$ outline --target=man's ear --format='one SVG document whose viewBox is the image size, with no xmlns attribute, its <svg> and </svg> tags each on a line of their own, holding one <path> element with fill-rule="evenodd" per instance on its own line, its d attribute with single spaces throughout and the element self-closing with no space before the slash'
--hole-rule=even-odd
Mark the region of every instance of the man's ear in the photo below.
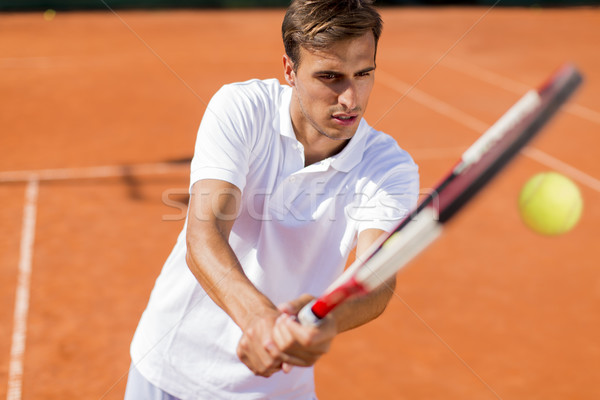
<svg viewBox="0 0 600 400">
<path fill-rule="evenodd" d="M 288 54 L 284 54 L 283 57 L 284 77 L 288 84 L 293 87 L 295 86 L 295 76 L 294 65 L 292 61 L 287 55 Z"/>
</svg>

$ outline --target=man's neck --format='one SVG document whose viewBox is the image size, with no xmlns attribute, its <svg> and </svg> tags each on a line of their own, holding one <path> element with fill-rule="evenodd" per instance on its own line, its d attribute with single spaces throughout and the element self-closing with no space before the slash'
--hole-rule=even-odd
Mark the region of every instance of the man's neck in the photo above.
<svg viewBox="0 0 600 400">
<path fill-rule="evenodd" d="M 307 150 L 306 147 L 304 152 L 305 156 L 305 167 L 319 162 L 335 155 L 342 151 L 344 147 L 348 144 L 350 139 L 343 141 L 342 142 L 335 151 L 328 151 L 330 152 L 315 150 L 316 149 Z"/>
<path fill-rule="evenodd" d="M 303 145 L 305 158 L 305 167 L 319 162 L 335 155 L 342 151 L 351 139 L 337 140 L 329 138 L 319 132 L 310 126 L 303 129 L 299 129 L 292 123 L 297 140 Z"/>
<path fill-rule="evenodd" d="M 332 139 L 321 132 L 306 118 L 296 118 L 300 115 L 304 115 L 298 103 L 292 101 L 290 108 L 292 126 L 297 140 L 304 146 L 305 166 L 312 165 L 337 154 L 342 151 L 351 139 Z"/>
</svg>

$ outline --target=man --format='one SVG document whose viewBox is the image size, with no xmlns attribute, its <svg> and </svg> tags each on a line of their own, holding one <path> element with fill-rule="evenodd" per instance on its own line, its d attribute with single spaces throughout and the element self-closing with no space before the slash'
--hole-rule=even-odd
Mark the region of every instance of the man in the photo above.
<svg viewBox="0 0 600 400">
<path fill-rule="evenodd" d="M 312 365 L 326 352 L 336 334 L 363 324 L 380 315 L 389 300 L 396 281 L 369 295 L 346 303 L 329 315 L 319 327 L 302 327 L 293 317 L 301 307 L 322 291 L 341 273 L 351 249 L 356 246 L 359 257 L 383 232 L 391 230 L 416 202 L 418 191 L 417 166 L 392 138 L 373 129 L 362 119 L 374 82 L 376 45 L 381 31 L 381 19 L 369 0 L 293 0 L 281 26 L 286 53 L 283 57 L 284 76 L 289 85 L 281 85 L 276 80 L 252 81 L 224 86 L 212 99 L 200 125 L 191 172 L 191 199 L 186 224 L 160 275 L 134 337 L 131 349 L 133 364 L 127 390 L 126 399 L 159 398 L 203 399 L 315 399 Z"/>
</svg>

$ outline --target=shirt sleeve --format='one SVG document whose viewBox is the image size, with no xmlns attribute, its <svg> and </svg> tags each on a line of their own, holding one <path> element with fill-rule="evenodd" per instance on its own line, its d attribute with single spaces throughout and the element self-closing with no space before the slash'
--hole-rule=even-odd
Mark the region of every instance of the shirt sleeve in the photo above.
<svg viewBox="0 0 600 400">
<path fill-rule="evenodd" d="M 246 183 L 246 179 L 249 169 L 249 162 L 251 150 L 250 140 L 251 132 L 251 116 L 253 115 L 252 104 L 246 101 L 241 91 L 230 85 L 226 85 L 215 94 L 209 103 L 205 112 L 199 128 L 195 146 L 194 156 L 191 163 L 190 189 L 195 182 L 204 179 L 216 179 L 226 181 L 243 190 Z"/>
<path fill-rule="evenodd" d="M 376 229 L 391 232 L 398 224 L 415 206 L 418 200 L 419 192 L 419 177 L 417 165 L 411 162 L 401 164 L 387 172 L 378 182 L 372 182 L 369 189 L 365 193 L 357 208 L 352 212 L 357 224 L 357 233 L 370 229 Z"/>
</svg>

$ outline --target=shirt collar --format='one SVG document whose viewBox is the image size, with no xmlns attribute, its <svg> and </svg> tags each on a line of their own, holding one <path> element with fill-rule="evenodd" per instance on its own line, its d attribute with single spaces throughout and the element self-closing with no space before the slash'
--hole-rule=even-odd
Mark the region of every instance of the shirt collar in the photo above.
<svg viewBox="0 0 600 400">
<path fill-rule="evenodd" d="M 292 92 L 292 88 L 286 85 L 281 95 L 281 99 L 279 113 L 279 125 L 278 129 L 281 135 L 292 139 L 297 141 L 293 128 L 291 120 L 290 109 Z"/>
<path fill-rule="evenodd" d="M 331 166 L 342 172 L 348 172 L 358 164 L 362 160 L 370 127 L 369 126 L 364 119 L 361 119 L 358 129 L 348 143 L 341 152 L 331 157 Z"/>
<path fill-rule="evenodd" d="M 370 127 L 363 118 L 360 122 L 357 130 L 354 136 L 341 152 L 323 161 L 334 168 L 342 172 L 348 172 L 353 168 L 362 160 Z M 285 87 L 282 95 L 279 112 L 279 131 L 281 135 L 297 141 L 297 139 L 291 121 L 290 108 L 292 92 L 292 87 Z"/>
</svg>

